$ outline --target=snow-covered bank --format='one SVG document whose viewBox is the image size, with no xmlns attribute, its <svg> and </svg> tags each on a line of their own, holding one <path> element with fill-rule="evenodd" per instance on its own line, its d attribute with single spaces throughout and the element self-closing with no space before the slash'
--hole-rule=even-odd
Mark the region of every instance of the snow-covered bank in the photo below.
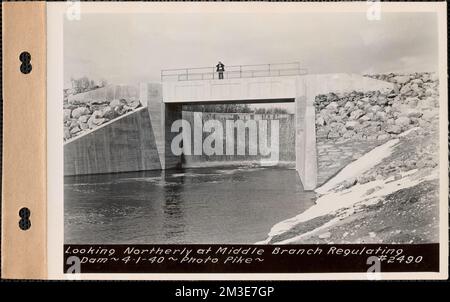
<svg viewBox="0 0 450 302">
<path fill-rule="evenodd" d="M 260 243 L 286 244 L 293 243 L 300 243 L 314 235 L 321 240 L 332 235 L 327 230 L 352 219 L 364 209 L 366 210 L 374 205 L 377 209 L 384 206 L 389 202 L 396 204 L 388 197 L 399 192 L 413 192 L 424 183 L 435 182 L 438 178 L 438 169 L 432 158 L 433 153 L 428 153 L 429 149 L 433 150 L 433 146 L 429 146 L 433 136 L 425 130 L 418 127 L 404 132 L 395 139 L 390 140 L 367 153 L 347 166 L 338 174 L 316 190 L 319 195 L 315 205 L 296 216 L 278 223 L 271 228 L 267 239 Z M 421 198 L 422 192 L 415 197 L 411 194 L 405 193 L 413 199 Z M 436 203 L 436 200 L 426 200 L 426 202 Z M 415 201 L 405 204 L 414 206 Z M 369 232 L 372 236 L 377 232 Z M 362 181 L 362 179 L 369 179 L 369 181 Z M 400 226 L 397 231 L 401 232 Z M 397 212 L 402 210 L 396 208 Z"/>
<path fill-rule="evenodd" d="M 312 233 L 330 226 L 355 212 L 349 207 L 359 203 L 367 205 L 377 203 L 381 198 L 393 193 L 402 189 L 409 188 L 417 185 L 422 182 L 437 179 L 438 175 L 437 170 L 433 174 L 422 177 L 415 177 L 416 170 L 412 175 L 393 182 L 391 178 L 384 181 L 375 181 L 361 185 L 357 185 L 347 190 L 341 192 L 328 194 L 317 200 L 317 204 L 301 214 L 289 220 L 280 223 L 274 226 L 268 236 L 272 237 L 288 230 L 298 223 L 331 213 L 341 209 L 349 208 L 349 211 L 345 211 L 329 222 L 307 233 L 279 242 L 279 244 L 285 244 L 294 242 Z M 374 191 L 371 195 L 367 193 Z M 380 189 L 377 191 L 373 190 Z"/>
<path fill-rule="evenodd" d="M 332 93 L 316 96 L 315 102 L 319 176 L 322 185 L 315 190 L 317 194 L 316 204 L 296 216 L 278 223 L 272 227 L 264 243 L 276 244 L 281 243 L 311 244 L 318 243 L 358 243 L 362 242 L 387 243 L 436 242 L 439 228 L 439 121 L 440 117 L 439 80 L 435 73 L 414 73 L 406 75 L 391 74 L 372 76 L 394 83 L 394 90 L 385 93 L 377 91 L 364 93 L 355 91 L 350 93 Z"/>
</svg>

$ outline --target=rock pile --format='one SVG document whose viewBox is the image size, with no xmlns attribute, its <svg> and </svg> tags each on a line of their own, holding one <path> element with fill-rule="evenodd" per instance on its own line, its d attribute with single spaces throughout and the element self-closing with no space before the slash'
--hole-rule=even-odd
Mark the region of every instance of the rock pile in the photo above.
<svg viewBox="0 0 450 302">
<path fill-rule="evenodd" d="M 107 122 L 117 118 L 131 111 L 135 110 L 141 106 L 140 101 L 134 98 L 131 98 L 127 100 L 123 99 L 110 101 L 93 101 L 86 103 L 73 103 L 64 102 L 63 109 L 64 107 L 64 141 L 88 132 L 93 129 Z"/>
<path fill-rule="evenodd" d="M 434 73 L 416 73 L 409 75 L 390 74 L 382 75 L 373 75 L 369 77 L 395 83 L 394 89 L 388 93 L 383 93 L 379 91 L 365 92 L 355 92 L 340 94 L 331 93 L 317 96 L 315 100 L 316 116 L 316 128 L 318 140 L 325 139 L 336 141 L 357 140 L 387 140 L 413 127 L 419 126 L 426 128 L 436 121 L 439 113 L 438 76 Z"/>
</svg>

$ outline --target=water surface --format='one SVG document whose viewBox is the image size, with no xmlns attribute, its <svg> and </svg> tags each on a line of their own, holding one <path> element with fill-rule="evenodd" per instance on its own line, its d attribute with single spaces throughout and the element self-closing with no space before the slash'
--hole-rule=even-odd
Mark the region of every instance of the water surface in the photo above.
<svg viewBox="0 0 450 302">
<path fill-rule="evenodd" d="M 117 244 L 121 243 L 138 244 L 225 243 L 253 243 L 265 239 L 271 227 L 278 222 L 296 215 L 314 204 L 314 193 L 304 191 L 296 171 L 283 168 L 243 167 L 226 168 L 200 168 L 179 170 L 155 171 L 69 177 L 65 177 L 64 195 L 65 227 L 65 243 L 76 244 Z"/>
</svg>

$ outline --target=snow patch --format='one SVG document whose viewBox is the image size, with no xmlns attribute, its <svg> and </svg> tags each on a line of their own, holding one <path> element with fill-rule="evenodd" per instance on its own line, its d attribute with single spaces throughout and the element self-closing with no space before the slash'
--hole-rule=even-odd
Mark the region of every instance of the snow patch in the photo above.
<svg viewBox="0 0 450 302">
<path fill-rule="evenodd" d="M 418 127 L 415 127 L 410 129 L 406 131 L 405 131 L 398 135 L 398 137 L 404 137 L 410 134 L 411 132 L 416 131 L 422 128 Z"/>
<path fill-rule="evenodd" d="M 271 228 L 267 239 L 255 244 L 267 244 L 271 241 L 273 237 L 287 232 L 299 224 L 325 215 L 332 214 L 337 216 L 320 226 L 311 231 L 273 244 L 284 244 L 297 242 L 301 239 L 311 235 L 321 230 L 328 228 L 343 219 L 353 214 L 359 205 L 363 205 L 376 204 L 386 196 L 399 190 L 415 186 L 424 181 L 434 180 L 438 178 L 438 173 L 437 168 L 423 178 L 418 168 L 404 172 L 400 172 L 402 178 L 397 180 L 393 176 L 383 180 L 376 180 L 363 184 L 357 184 L 345 190 L 337 192 L 333 190 L 340 184 L 348 179 L 355 178 L 370 170 L 387 158 L 392 155 L 400 140 L 397 138 L 389 141 L 375 148 L 347 166 L 343 169 L 334 177 L 326 183 L 314 191 L 321 195 L 316 201 L 316 204 L 304 212 L 294 217 L 278 223 Z M 404 137 L 415 131 L 420 130 L 420 127 L 416 127 L 402 133 L 397 137 Z"/>
<path fill-rule="evenodd" d="M 430 180 L 438 178 L 438 173 L 436 169 L 431 174 L 425 177 L 417 179 L 411 174 L 397 181 L 377 180 L 363 184 L 358 184 L 346 190 L 335 192 L 331 192 L 319 198 L 316 202 L 317 204 L 313 206 L 304 212 L 294 217 L 281 222 L 273 226 L 268 235 L 269 239 L 265 242 L 269 242 L 272 237 L 279 235 L 288 231 L 300 223 L 322 216 L 336 212 L 338 210 L 350 207 L 357 203 L 371 203 L 396 191 L 414 186 L 424 181 Z M 285 243 L 295 241 L 324 227 L 322 226 L 310 232 L 298 236 L 288 240 L 282 241 Z M 381 186 L 381 188 L 366 196 L 368 190 Z M 325 224 L 328 228 L 329 223 Z M 344 216 L 348 216 L 346 213 Z M 343 217 L 339 217 L 341 220 Z"/>
</svg>

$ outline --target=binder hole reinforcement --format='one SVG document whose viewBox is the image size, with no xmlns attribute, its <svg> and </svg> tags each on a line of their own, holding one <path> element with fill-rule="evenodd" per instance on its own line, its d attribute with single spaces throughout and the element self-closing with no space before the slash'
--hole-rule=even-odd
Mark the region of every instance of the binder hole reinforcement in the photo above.
<svg viewBox="0 0 450 302">
<path fill-rule="evenodd" d="M 19 228 L 22 230 L 28 230 L 31 226 L 31 219 L 30 221 L 31 211 L 26 207 L 24 207 L 19 210 L 19 217 L 21 218 L 19 222 Z"/>
<path fill-rule="evenodd" d="M 31 56 L 29 52 L 25 51 L 19 55 L 19 59 L 21 63 L 20 67 L 20 71 L 24 74 L 28 74 L 30 73 L 32 69 L 31 60 Z"/>
</svg>

